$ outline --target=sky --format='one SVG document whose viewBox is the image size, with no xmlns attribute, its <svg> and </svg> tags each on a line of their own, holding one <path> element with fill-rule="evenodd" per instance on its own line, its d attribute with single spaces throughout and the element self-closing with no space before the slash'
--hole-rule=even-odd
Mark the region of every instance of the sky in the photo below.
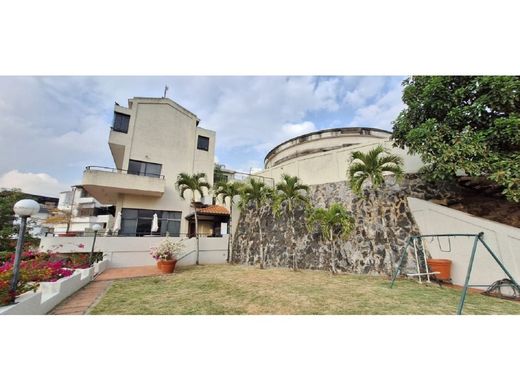
<svg viewBox="0 0 520 390">
<path fill-rule="evenodd" d="M 128 99 L 135 96 L 161 97 L 166 84 L 169 88 L 167 96 L 197 115 L 201 120 L 199 126 L 217 131 L 215 161 L 237 171 L 249 172 L 261 169 L 266 153 L 278 144 L 290 138 L 317 130 L 336 127 L 363 126 L 391 130 L 393 121 L 404 107 L 401 98 L 403 77 L 375 76 L 358 77 L 274 76 L 174 76 L 99 76 L 93 77 L 61 76 L 48 77 L 2 76 L 0 80 L 0 188 L 21 188 L 24 192 L 54 196 L 76 184 L 80 184 L 83 170 L 87 165 L 114 166 L 108 145 L 109 129 L 112 121 L 114 101 L 126 107 Z"/>
</svg>

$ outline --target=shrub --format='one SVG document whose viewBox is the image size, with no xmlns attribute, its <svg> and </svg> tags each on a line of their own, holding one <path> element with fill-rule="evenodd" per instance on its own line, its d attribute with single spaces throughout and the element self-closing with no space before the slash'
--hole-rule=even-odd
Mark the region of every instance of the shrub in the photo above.
<svg viewBox="0 0 520 390">
<path fill-rule="evenodd" d="M 56 260 L 52 259 L 53 254 L 43 253 L 30 254 L 24 253 L 26 260 L 21 261 L 20 265 L 19 276 L 16 291 L 16 296 L 37 288 L 41 282 L 53 282 L 73 274 L 74 270 L 64 267 L 64 260 Z M 14 296 L 9 291 L 10 284 L 13 276 L 14 261 L 10 260 L 3 263 L 0 267 L 0 304 L 7 304 L 13 301 Z"/>
</svg>

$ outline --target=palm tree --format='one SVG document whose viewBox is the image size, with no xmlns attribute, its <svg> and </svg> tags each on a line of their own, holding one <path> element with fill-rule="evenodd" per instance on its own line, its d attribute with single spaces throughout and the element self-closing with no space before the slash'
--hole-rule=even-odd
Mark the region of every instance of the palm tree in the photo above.
<svg viewBox="0 0 520 390">
<path fill-rule="evenodd" d="M 389 154 L 381 144 L 366 153 L 359 151 L 352 152 L 351 164 L 348 170 L 349 181 L 352 189 L 355 193 L 360 194 L 363 184 L 366 180 L 370 180 L 373 188 L 380 188 L 384 183 L 384 173 L 393 173 L 398 181 L 404 176 L 403 165 L 403 160 L 400 156 Z"/>
<path fill-rule="evenodd" d="M 260 209 L 267 201 L 272 193 L 268 187 L 262 181 L 252 178 L 243 186 L 241 194 L 241 200 L 239 206 L 242 209 L 249 205 L 252 205 L 257 215 L 256 220 L 259 232 L 260 264 L 261 269 L 265 268 L 265 262 L 263 248 L 263 234 L 262 230 Z"/>
<path fill-rule="evenodd" d="M 196 264 L 199 265 L 199 246 L 198 223 L 198 219 L 196 206 L 195 202 L 197 192 L 202 198 L 203 194 L 203 188 L 210 189 L 210 185 L 206 181 L 206 175 L 203 173 L 196 173 L 192 175 L 184 173 L 180 173 L 177 178 L 176 186 L 179 191 L 182 198 L 185 199 L 184 195 L 187 190 L 191 191 L 192 195 L 191 204 L 194 210 L 195 227 L 196 247 Z"/>
<path fill-rule="evenodd" d="M 293 270 L 297 270 L 297 266 L 295 244 L 295 228 L 294 224 L 295 216 L 295 208 L 302 206 L 307 206 L 309 203 L 309 199 L 307 194 L 309 187 L 301 183 L 300 179 L 296 176 L 291 176 L 287 174 L 282 174 L 282 181 L 276 185 L 276 199 L 274 207 L 275 214 L 279 213 L 281 205 L 285 203 L 288 213 L 288 223 L 292 231 L 293 248 L 294 247 L 292 255 L 293 257 Z"/>
<path fill-rule="evenodd" d="M 230 260 L 230 256 L 232 245 L 232 216 L 233 206 L 235 202 L 236 197 L 240 195 L 243 185 L 239 182 L 225 182 L 221 183 L 217 183 L 215 186 L 214 191 L 216 197 L 222 196 L 221 197 L 224 203 L 228 197 L 230 200 L 230 207 L 229 228 L 228 253 L 227 262 L 231 261 Z"/>
<path fill-rule="evenodd" d="M 329 241 L 331 249 L 330 260 L 330 270 L 332 274 L 336 274 L 337 272 L 335 264 L 335 250 L 336 242 L 340 240 L 346 240 L 350 235 L 354 228 L 354 219 L 351 214 L 341 203 L 334 203 L 328 208 L 315 208 L 311 209 L 307 218 L 307 226 L 309 231 L 313 231 L 317 226 L 320 231 L 323 240 Z"/>
</svg>

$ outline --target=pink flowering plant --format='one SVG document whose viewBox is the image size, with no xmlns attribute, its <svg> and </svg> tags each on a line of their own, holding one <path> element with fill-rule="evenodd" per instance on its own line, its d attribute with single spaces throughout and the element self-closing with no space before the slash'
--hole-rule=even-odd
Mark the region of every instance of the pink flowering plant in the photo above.
<svg viewBox="0 0 520 390">
<path fill-rule="evenodd" d="M 37 254 L 33 257 L 28 259 L 28 255 L 24 253 L 27 256 L 22 256 L 26 260 L 22 260 L 20 264 L 19 278 L 16 290 L 17 295 L 33 290 L 36 290 L 41 282 L 53 282 L 73 274 L 74 270 L 65 268 L 63 260 L 51 260 L 49 254 L 45 253 L 40 256 Z M 9 291 L 10 283 L 13 276 L 14 259 L 4 262 L 0 267 L 0 305 L 10 303 L 15 297 Z"/>
<path fill-rule="evenodd" d="M 184 248 L 184 244 L 178 241 L 176 242 L 167 236 L 160 244 L 158 247 L 151 248 L 150 252 L 152 256 L 156 261 L 165 260 L 172 260 L 176 258 L 180 254 Z"/>
<path fill-rule="evenodd" d="M 16 296 L 32 290 L 36 290 L 41 282 L 53 282 L 73 274 L 75 269 L 81 269 L 90 267 L 89 260 L 90 253 L 59 253 L 48 251 L 44 251 L 40 252 L 32 250 L 22 252 L 20 265 L 19 280 L 16 289 Z M 8 291 L 13 275 L 13 271 L 15 254 L 3 252 L 0 258 L 0 305 L 9 304 L 17 297 Z M 96 251 L 94 258 L 102 259 L 102 253 Z"/>
</svg>

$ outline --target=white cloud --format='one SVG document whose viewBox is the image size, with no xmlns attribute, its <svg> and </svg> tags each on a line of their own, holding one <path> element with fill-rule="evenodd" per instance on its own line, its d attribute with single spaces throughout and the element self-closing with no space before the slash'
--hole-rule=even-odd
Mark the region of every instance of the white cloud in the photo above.
<svg viewBox="0 0 520 390">
<path fill-rule="evenodd" d="M 285 123 L 296 123 L 302 120 L 308 113 L 321 110 L 332 111 L 338 108 L 336 101 L 339 89 L 337 81 L 327 80 L 318 83 L 316 78 L 310 77 L 287 78 L 281 77 L 261 77 L 247 79 L 233 78 L 222 87 L 221 94 L 215 99 L 215 105 L 204 122 L 212 129 L 217 130 L 218 141 L 223 149 L 227 149 L 249 145 L 254 145 L 268 141 L 282 141 L 286 135 L 280 131 Z"/>
<path fill-rule="evenodd" d="M 201 118 L 201 126 L 217 131 L 217 145 L 218 161 L 231 167 L 260 168 L 262 159 L 267 151 L 289 138 L 327 126 L 345 126 L 349 124 L 387 128 L 401 107 L 400 97 L 387 92 L 390 78 L 380 77 L 189 77 L 144 76 L 139 77 L 0 77 L 0 174 L 16 169 L 21 172 L 45 172 L 63 182 L 74 184 L 80 183 L 83 167 L 90 165 L 113 166 L 113 161 L 107 144 L 114 101 L 126 106 L 128 98 L 135 96 L 162 96 L 165 83 L 170 86 L 168 96 Z"/>
<path fill-rule="evenodd" d="M 385 130 L 392 130 L 392 123 L 397 117 L 401 110 L 404 108 L 404 104 L 401 99 L 402 95 L 402 87 L 400 84 L 396 84 L 389 90 L 371 104 L 357 109 L 353 118 L 349 125 L 350 126 L 362 126 L 379 128 Z"/>
<path fill-rule="evenodd" d="M 282 131 L 286 133 L 290 136 L 292 137 L 311 132 L 316 131 L 316 127 L 314 123 L 310 121 L 303 121 L 305 122 L 297 123 L 288 123 L 283 125 L 282 127 Z"/>
<path fill-rule="evenodd" d="M 0 188 L 18 188 L 22 190 L 22 192 L 38 195 L 44 195 L 57 197 L 59 192 L 67 190 L 71 187 L 62 183 L 61 183 L 55 178 L 45 173 L 40 173 L 20 172 L 16 169 L 5 173 L 0 178 Z"/>
<path fill-rule="evenodd" d="M 387 81 L 386 77 L 361 77 L 357 85 L 351 90 L 348 90 L 345 94 L 343 101 L 344 103 L 356 108 L 360 107 L 364 105 L 371 99 L 376 98 L 382 94 L 385 88 L 385 85 Z"/>
</svg>

